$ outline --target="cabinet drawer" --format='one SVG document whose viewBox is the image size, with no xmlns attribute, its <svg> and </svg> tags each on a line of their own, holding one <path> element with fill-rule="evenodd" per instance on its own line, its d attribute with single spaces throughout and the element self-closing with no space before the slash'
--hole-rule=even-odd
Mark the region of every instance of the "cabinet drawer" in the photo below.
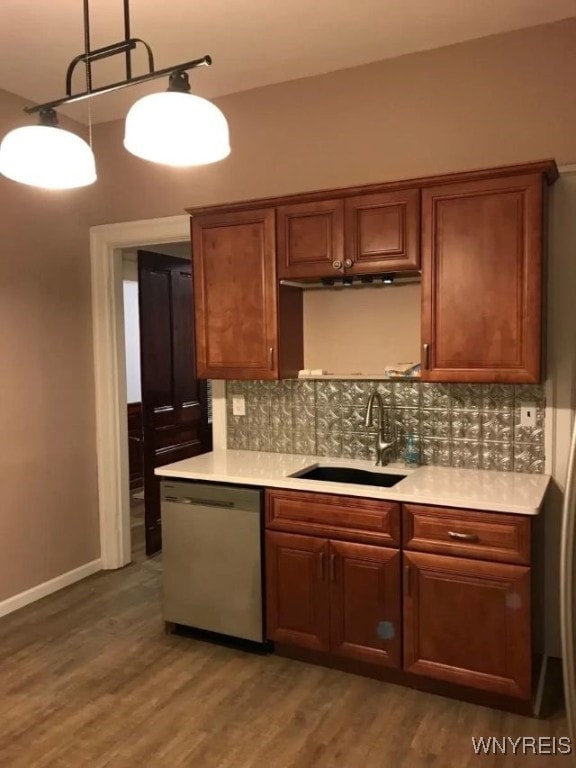
<svg viewBox="0 0 576 768">
<path fill-rule="evenodd" d="M 484 560 L 523 564 L 530 564 L 530 519 L 524 516 L 439 507 L 404 504 L 403 509 L 403 540 L 405 549 L 441 554 L 450 554 Z"/>
<path fill-rule="evenodd" d="M 269 529 L 290 532 L 307 534 L 367 543 L 394 546 L 400 546 L 400 506 L 396 503 L 370 499 L 305 492 L 268 490 L 266 494 L 266 524 Z"/>
</svg>

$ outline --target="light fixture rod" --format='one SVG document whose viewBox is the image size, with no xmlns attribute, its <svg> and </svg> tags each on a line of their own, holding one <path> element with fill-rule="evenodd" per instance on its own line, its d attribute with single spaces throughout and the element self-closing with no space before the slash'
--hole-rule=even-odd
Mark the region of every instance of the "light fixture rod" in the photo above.
<svg viewBox="0 0 576 768">
<path fill-rule="evenodd" d="M 92 80 L 91 59 L 89 58 L 90 50 L 90 33 L 89 10 L 89 0 L 84 0 L 83 3 L 84 27 L 84 59 L 86 71 L 86 85 L 87 91 L 92 91 Z M 67 93 L 70 94 L 71 88 L 71 83 L 68 84 Z"/>
<path fill-rule="evenodd" d="M 156 71 L 152 71 L 143 75 L 127 79 L 105 86 L 80 93 L 69 95 L 43 104 L 30 107 L 26 107 L 24 111 L 29 114 L 33 114 L 38 112 L 43 109 L 53 109 L 64 104 L 72 103 L 87 99 L 99 95 L 115 91 L 137 84 L 146 82 L 163 77 L 170 74 L 175 71 L 184 71 L 204 66 L 209 66 L 213 63 L 210 55 L 206 55 L 201 58 L 171 66 Z"/>
<path fill-rule="evenodd" d="M 149 69 L 150 73 L 154 71 L 154 63 L 153 54 L 149 46 L 143 41 L 137 38 L 120 41 L 86 53 L 80 54 L 71 61 L 68 68 L 66 78 L 66 92 L 67 96 L 72 96 L 72 79 L 74 71 L 77 65 L 82 62 L 86 63 L 96 61 L 114 56 L 124 52 L 129 48 L 133 50 L 140 41 L 146 48 L 148 55 Z M 86 88 L 88 92 L 92 91 L 90 76 L 90 88 Z"/>
<path fill-rule="evenodd" d="M 129 0 L 124 0 L 123 7 L 124 5 L 124 28 L 125 40 L 127 41 L 131 39 L 130 30 L 130 21 Z M 131 54 L 132 48 L 126 48 L 126 76 L 129 80 L 132 76 Z M 153 64 L 150 69 L 153 70 Z M 149 55 L 151 52 L 149 48 Z"/>
<path fill-rule="evenodd" d="M 43 104 L 25 108 L 25 112 L 33 114 L 43 110 L 53 109 L 64 104 L 72 103 L 162 77 L 178 71 L 183 71 L 202 66 L 210 66 L 212 62 L 211 57 L 207 55 L 201 58 L 164 68 L 155 72 L 153 52 L 151 48 L 143 39 L 130 37 L 130 17 L 129 0 L 123 0 L 124 22 L 124 29 L 125 39 L 94 50 L 90 49 L 90 25 L 89 0 L 83 0 L 84 42 L 84 52 L 73 59 L 68 66 L 66 77 L 66 96 Z M 96 89 L 92 88 L 92 62 L 115 56 L 121 53 L 125 53 L 125 79 Z M 147 49 L 149 72 L 140 76 L 132 77 L 132 63 L 131 54 L 139 42 Z M 86 90 L 80 93 L 72 94 L 72 79 L 75 68 L 80 63 L 84 63 L 86 71 Z"/>
</svg>

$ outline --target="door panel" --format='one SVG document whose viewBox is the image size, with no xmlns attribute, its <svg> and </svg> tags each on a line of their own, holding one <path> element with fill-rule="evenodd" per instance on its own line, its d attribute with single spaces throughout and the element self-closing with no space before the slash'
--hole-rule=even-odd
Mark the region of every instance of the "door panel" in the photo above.
<svg viewBox="0 0 576 768">
<path fill-rule="evenodd" d="M 211 449 L 211 434 L 207 418 L 206 382 L 197 380 L 194 361 L 193 306 L 193 289 L 190 261 L 139 250 L 138 257 L 140 332 L 142 396 L 144 482 L 145 502 L 146 554 L 153 554 L 161 548 L 160 496 L 159 480 L 153 472 L 159 466 L 203 453 Z"/>
<path fill-rule="evenodd" d="M 330 541 L 331 606 L 331 638 L 332 652 L 340 656 L 399 668 L 401 663 L 401 621 L 400 554 L 398 550 L 353 543 Z"/>
<path fill-rule="evenodd" d="M 531 692 L 530 571 L 528 567 L 492 563 L 445 556 L 404 552 L 404 668 L 410 672 L 502 694 L 528 699 Z"/>
<path fill-rule="evenodd" d="M 269 639 L 302 647 L 325 651 L 330 650 L 330 623 L 329 584 L 327 576 L 328 543 L 325 539 L 267 531 L 266 538 L 267 631 Z"/>
<path fill-rule="evenodd" d="M 423 268 L 422 343 L 429 346 L 423 364 L 422 379 L 430 381 L 473 381 L 536 382 L 540 381 L 541 339 L 542 224 L 542 178 L 538 174 L 432 187 L 423 191 Z"/>
<path fill-rule="evenodd" d="M 298 279 L 316 277 L 341 277 L 343 262 L 343 246 L 344 208 L 342 200 L 329 200 L 309 203 L 298 203 L 277 207 L 277 261 L 279 278 Z M 335 268 L 333 262 L 338 262 L 340 266 Z"/>
<path fill-rule="evenodd" d="M 274 379 L 279 375 L 278 322 L 277 318 L 278 306 L 274 247 L 275 243 L 275 214 L 272 208 L 231 214 L 200 215 L 192 219 L 198 374 L 207 378 Z"/>
<path fill-rule="evenodd" d="M 416 189 L 391 192 L 385 192 L 346 198 L 345 203 L 346 231 L 346 256 L 352 260 L 353 266 L 346 273 L 354 275 L 411 270 L 418 270 L 420 266 L 420 191 Z"/>
</svg>

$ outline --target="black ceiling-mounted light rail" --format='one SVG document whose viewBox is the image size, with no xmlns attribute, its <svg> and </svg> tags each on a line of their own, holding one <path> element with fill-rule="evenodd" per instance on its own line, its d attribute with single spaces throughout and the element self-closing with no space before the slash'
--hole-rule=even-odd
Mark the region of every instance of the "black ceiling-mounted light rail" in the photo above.
<svg viewBox="0 0 576 768">
<path fill-rule="evenodd" d="M 210 66 L 213 62 L 209 55 L 158 70 L 154 70 L 154 56 L 151 48 L 143 39 L 130 37 L 130 17 L 129 0 L 123 0 L 125 39 L 94 50 L 90 49 L 90 33 L 89 0 L 83 0 L 84 28 L 84 38 L 85 50 L 71 61 L 68 67 L 66 77 L 66 96 L 38 105 L 25 108 L 25 112 L 31 114 L 40 112 L 44 113 L 64 104 L 73 103 L 141 83 L 204 66 Z M 125 53 L 125 65 L 126 79 L 96 88 L 92 88 L 92 63 L 104 59 L 113 57 Z M 135 77 L 132 76 L 132 51 L 141 43 L 147 51 L 149 72 Z M 86 77 L 86 91 L 72 94 L 72 78 L 77 65 L 82 63 L 85 65 Z M 171 85 L 177 83 L 180 77 L 171 78 Z M 183 90 L 176 86 L 173 90 Z"/>
<path fill-rule="evenodd" d="M 73 189 L 94 183 L 97 178 L 95 155 L 92 149 L 91 115 L 88 111 L 88 141 L 75 133 L 58 125 L 56 108 L 167 76 L 168 89 L 142 96 L 130 108 L 125 119 L 124 148 L 133 155 L 153 163 L 183 168 L 209 164 L 222 160 L 230 154 L 229 128 L 225 116 L 217 106 L 208 100 L 191 93 L 187 70 L 212 65 L 211 57 L 207 56 L 156 70 L 152 48 L 141 39 L 131 36 L 129 0 L 123 0 L 124 18 L 124 39 L 93 50 L 90 41 L 90 17 L 89 0 L 83 0 L 84 51 L 71 61 L 66 71 L 66 96 L 25 108 L 25 112 L 38 115 L 38 124 L 17 127 L 5 135 L 0 144 L 0 174 L 17 182 L 49 190 Z M 125 56 L 125 79 L 94 88 L 92 78 L 93 63 L 119 55 Z M 148 72 L 133 77 L 132 53 L 140 45 L 146 49 Z M 73 80 L 79 64 L 84 66 L 86 89 L 80 92 L 73 92 Z"/>
</svg>

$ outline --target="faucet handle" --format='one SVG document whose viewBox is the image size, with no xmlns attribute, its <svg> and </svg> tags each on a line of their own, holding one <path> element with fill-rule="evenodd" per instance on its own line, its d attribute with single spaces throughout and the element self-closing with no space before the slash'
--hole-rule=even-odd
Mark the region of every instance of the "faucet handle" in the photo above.
<svg viewBox="0 0 576 768">
<path fill-rule="evenodd" d="M 391 408 L 384 408 L 384 427 L 383 431 L 385 436 L 390 439 L 395 440 L 397 439 L 397 424 L 396 419 L 392 417 L 391 412 Z"/>
</svg>

